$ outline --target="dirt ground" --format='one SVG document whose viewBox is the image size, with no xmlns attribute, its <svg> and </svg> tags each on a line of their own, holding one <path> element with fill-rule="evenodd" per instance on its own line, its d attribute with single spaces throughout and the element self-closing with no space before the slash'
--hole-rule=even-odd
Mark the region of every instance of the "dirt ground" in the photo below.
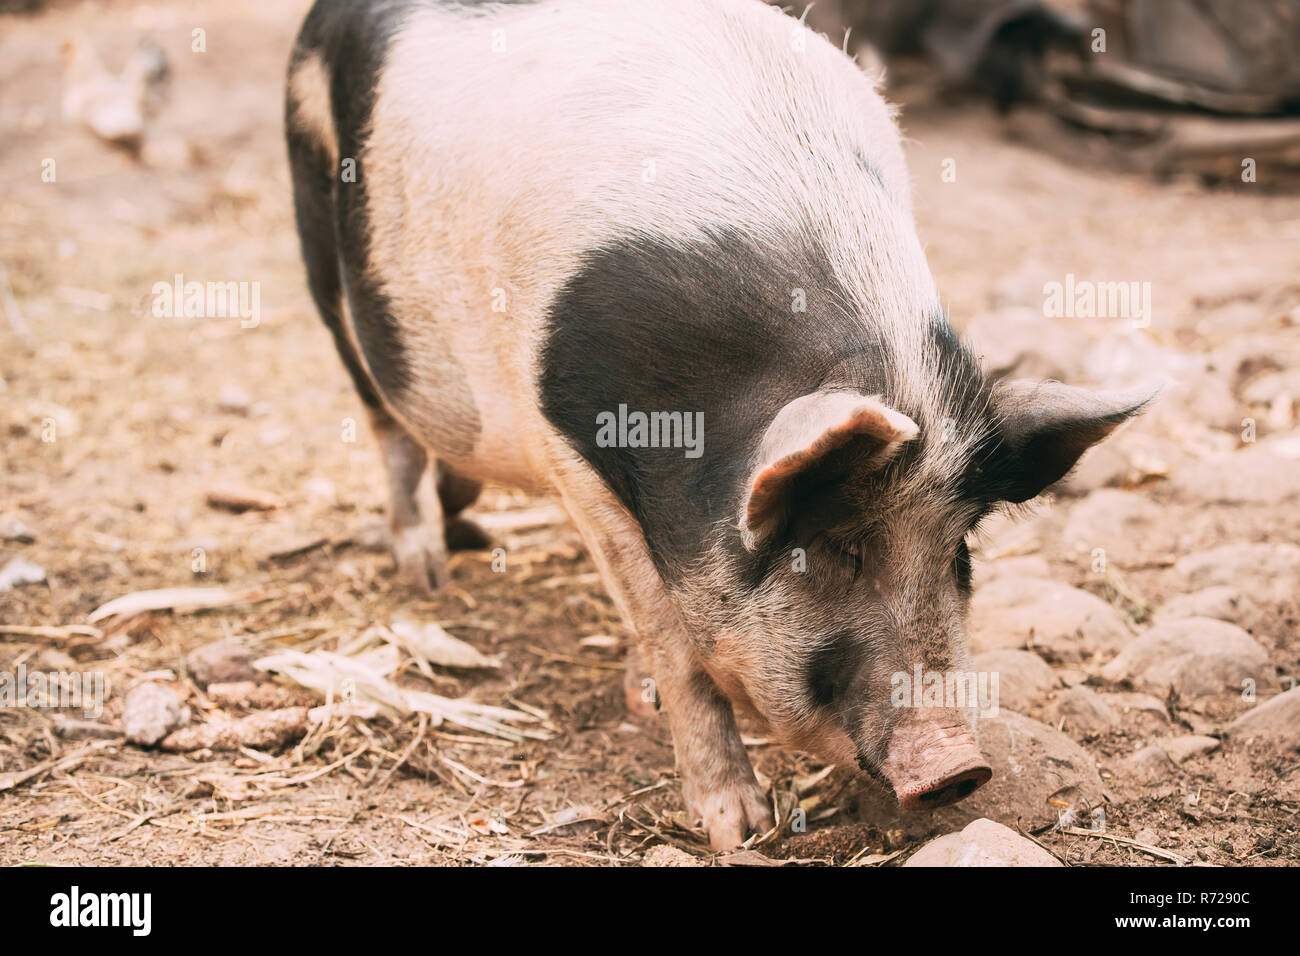
<svg viewBox="0 0 1300 956">
<path fill-rule="evenodd" d="M 499 574 L 484 550 L 456 555 L 453 586 L 429 599 L 398 584 L 380 536 L 387 492 L 362 408 L 310 303 L 297 250 L 280 124 L 282 68 L 305 2 L 216 4 L 58 4 L 39 17 L 0 17 L 0 257 L 33 346 L 0 323 L 0 567 L 18 556 L 44 569 L 47 578 L 0 594 L 0 625 L 67 628 L 107 601 L 143 589 L 204 586 L 254 590 L 247 602 L 199 613 L 151 612 L 92 630 L 0 635 L 0 670 L 100 671 L 109 679 L 102 741 L 67 730 L 65 714 L 34 707 L 0 708 L 0 864 L 636 864 L 665 843 L 702 863 L 712 860 L 700 833 L 686 826 L 666 727 L 631 722 L 621 699 L 625 631 L 570 526 L 524 521 L 547 502 L 492 488 L 476 510 L 497 514 L 508 568 Z M 1300 349 L 1300 197 L 1248 186 L 1210 191 L 1195 181 L 1161 182 L 1073 164 L 1017 141 L 1017 129 L 983 107 L 900 88 L 920 233 L 956 325 L 1040 300 L 1044 275 L 1150 281 L 1154 314 L 1140 339 L 1181 355 L 1222 358 L 1209 372 L 1231 394 L 1207 421 L 1205 392 L 1132 429 L 1181 464 L 1240 447 L 1233 419 L 1257 415 L 1261 439 L 1294 439 L 1294 393 L 1258 409 L 1242 397 L 1245 381 Z M 497 670 L 402 669 L 404 685 L 536 713 L 545 739 L 509 740 L 450 724 L 335 716 L 289 748 L 171 753 L 127 744 L 118 731 L 124 693 L 144 677 L 173 687 L 201 722 L 221 709 L 191 680 L 185 656 L 209 642 L 231 638 L 259 651 L 340 649 L 372 626 L 401 616 L 440 623 L 502 664 Z M 1300 774 L 1295 753 L 1229 744 L 1190 758 L 1149 787 L 1126 779 L 1123 762 L 1148 738 L 1195 732 L 1215 736 L 1248 705 L 1230 693 L 1194 700 L 1167 699 L 1163 730 L 1132 722 L 1075 738 L 1101 769 L 1108 832 L 1201 864 L 1274 865 L 1300 862 Z M 1296 497 L 1224 503 L 1181 497 L 1157 467 L 1127 487 L 1160 514 L 1118 576 L 1097 578 L 1062 532 L 1086 487 L 1036 506 L 1014 558 L 1042 558 L 1054 579 L 1104 597 L 1140 632 L 1153 608 L 1186 589 L 1171 567 L 1179 556 L 1227 544 L 1300 542 Z M 952 818 L 891 822 L 856 776 L 753 737 L 750 757 L 778 800 L 803 801 L 808 832 L 781 832 L 759 849 L 771 859 L 897 865 Z M 165 49 L 172 68 L 170 99 L 151 125 L 142 163 L 60 118 L 60 44 L 84 31 L 116 66 L 144 34 Z M 180 272 L 188 279 L 259 282 L 261 323 L 242 329 L 237 319 L 155 318 L 151 290 Z M 1066 864 L 1167 865 L 1171 859 L 1116 840 L 1030 824 L 1011 811 L 999 821 L 1023 829 Z M 1261 601 L 1241 624 L 1267 649 L 1278 688 L 1287 688 L 1300 669 L 1295 593 Z M 1100 676 L 1103 658 L 1051 659 L 1060 683 L 1032 714 L 1071 733 L 1050 708 L 1066 687 L 1125 690 Z M 230 485 L 277 496 L 278 508 L 237 513 L 209 505 L 208 492 Z M 1090 348 L 1113 340 L 1120 363 L 1135 336 L 1113 320 L 1077 320 Z M 71 757 L 7 788 L 4 775 Z M 206 53 L 190 52 L 193 27 L 206 29 Z M 988 538 L 1000 548 L 1016 530 L 1007 522 Z M 41 180 L 44 160 L 56 161 L 56 181 Z"/>
</svg>

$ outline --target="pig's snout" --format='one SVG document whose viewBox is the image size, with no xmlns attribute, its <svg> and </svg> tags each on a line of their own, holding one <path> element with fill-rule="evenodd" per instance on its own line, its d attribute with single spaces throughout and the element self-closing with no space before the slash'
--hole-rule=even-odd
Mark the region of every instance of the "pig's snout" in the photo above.
<svg viewBox="0 0 1300 956">
<path fill-rule="evenodd" d="M 991 778 L 993 771 L 977 747 L 971 728 L 957 710 L 940 709 L 928 714 L 923 707 L 915 717 L 910 715 L 897 725 L 890 740 L 887 757 L 880 769 L 893 787 L 901 807 L 908 810 L 931 809 L 949 805 L 967 797 Z"/>
</svg>

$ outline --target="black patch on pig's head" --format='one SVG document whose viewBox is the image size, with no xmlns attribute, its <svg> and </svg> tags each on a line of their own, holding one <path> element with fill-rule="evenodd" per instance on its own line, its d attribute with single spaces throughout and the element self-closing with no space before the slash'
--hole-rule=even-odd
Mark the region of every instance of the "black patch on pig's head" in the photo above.
<svg viewBox="0 0 1300 956">
<path fill-rule="evenodd" d="M 591 251 L 552 303 L 540 363 L 541 405 L 547 419 L 594 469 L 640 523 L 659 571 L 671 581 L 702 555 L 710 527 L 735 520 L 738 497 L 764 430 L 781 407 L 852 367 L 856 378 L 880 375 L 881 356 L 871 353 L 861 324 L 849 317 L 847 299 L 824 254 L 803 240 L 782 249 L 764 248 L 734 229 L 721 228 L 702 240 L 688 241 L 639 234 Z M 682 448 L 601 447 L 597 442 L 597 415 L 617 411 L 620 404 L 632 411 L 703 413 L 703 454 L 687 459 Z M 806 312 L 794 314 L 796 290 L 802 290 Z"/>
<path fill-rule="evenodd" d="M 807 663 L 807 687 L 810 698 L 817 706 L 830 707 L 844 699 L 845 693 L 852 684 L 862 658 L 862 650 L 856 634 L 852 631 L 844 631 L 829 636 L 813 653 Z"/>
<path fill-rule="evenodd" d="M 330 81 L 330 100 L 339 160 L 354 159 L 357 163 L 356 182 L 341 182 L 339 168 L 328 170 L 333 193 L 338 256 L 357 339 L 370 372 L 382 392 L 394 398 L 411 385 L 412 370 L 401 340 L 399 322 L 375 280 L 369 241 L 370 234 L 364 153 L 379 84 L 390 43 L 403 27 L 408 13 L 424 5 L 417 0 L 390 0 L 384 3 L 358 3 L 353 0 L 317 0 L 301 26 L 290 67 L 309 55 L 319 55 Z M 320 228 L 321 224 L 308 219 L 309 228 Z"/>
</svg>

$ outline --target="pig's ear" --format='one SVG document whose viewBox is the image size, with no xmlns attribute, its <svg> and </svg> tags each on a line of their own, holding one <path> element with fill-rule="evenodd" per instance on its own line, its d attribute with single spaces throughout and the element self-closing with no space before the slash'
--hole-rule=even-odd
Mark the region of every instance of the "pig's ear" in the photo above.
<svg viewBox="0 0 1300 956">
<path fill-rule="evenodd" d="M 791 485 L 797 477 L 815 466 L 830 453 L 853 440 L 870 443 L 878 450 L 878 460 L 882 463 L 896 451 L 898 443 L 911 440 L 917 436 L 918 426 L 908 417 L 887 407 L 877 398 L 850 391 L 824 391 L 802 396 L 783 407 L 767 430 L 762 441 L 758 464 L 752 474 L 741 506 L 740 527 L 743 544 L 751 551 L 780 527 L 785 518 Z"/>
<path fill-rule="evenodd" d="M 1155 398 L 1156 389 L 1127 392 L 1097 392 L 1053 382 L 1017 380 L 1000 383 L 994 387 L 993 406 L 999 418 L 1001 439 L 985 469 L 985 479 L 991 483 L 990 491 L 999 499 L 1015 503 L 1027 501 L 1067 474 L 1085 451 L 1142 410 Z"/>
</svg>

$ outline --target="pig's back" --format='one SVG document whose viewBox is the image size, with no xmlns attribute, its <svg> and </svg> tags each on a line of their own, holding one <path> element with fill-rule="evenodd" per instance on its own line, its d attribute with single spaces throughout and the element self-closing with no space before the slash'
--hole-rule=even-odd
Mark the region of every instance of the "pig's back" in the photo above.
<svg viewBox="0 0 1300 956">
<path fill-rule="evenodd" d="M 866 77 L 831 45 L 757 0 L 541 0 L 485 6 L 443 2 L 395 4 L 402 27 L 393 32 L 374 94 L 370 134 L 359 156 L 371 226 L 368 261 L 398 318 L 416 372 L 408 395 L 397 398 L 398 410 L 433 437 L 446 388 L 469 388 L 480 415 L 477 457 L 495 461 L 507 481 L 540 464 L 521 460 L 531 446 L 519 436 L 542 429 L 536 387 L 548 306 L 591 252 L 636 234 L 686 242 L 727 230 L 778 246 L 811 229 L 846 257 L 833 266 L 850 287 L 894 254 L 904 270 L 928 276 L 911 230 L 908 185 L 892 117 Z M 454 356 L 458 374 L 446 376 L 447 355 Z"/>
</svg>

